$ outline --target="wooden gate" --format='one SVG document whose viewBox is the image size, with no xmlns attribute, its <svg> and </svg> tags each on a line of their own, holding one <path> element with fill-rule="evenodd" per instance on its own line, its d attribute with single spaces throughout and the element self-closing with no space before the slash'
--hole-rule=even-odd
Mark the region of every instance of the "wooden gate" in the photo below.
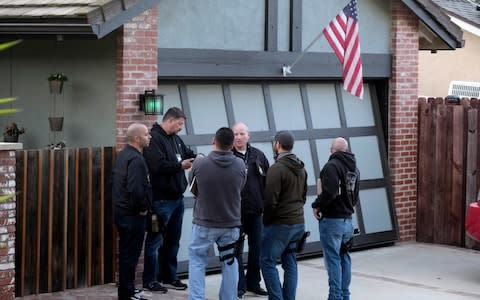
<svg viewBox="0 0 480 300">
<path fill-rule="evenodd" d="M 464 246 L 466 240 L 468 245 L 473 246 L 472 242 L 465 236 L 465 215 L 467 204 L 477 200 L 477 192 L 480 185 L 480 176 L 476 170 L 480 170 L 480 151 L 478 133 L 480 119 L 478 115 L 479 102 L 475 99 L 470 101 L 462 100 L 458 105 L 445 103 L 444 99 L 419 99 L 418 148 L 418 164 L 417 225 L 417 241 L 452 245 L 459 246 Z"/>
<path fill-rule="evenodd" d="M 16 296 L 52 292 L 113 282 L 115 278 L 116 236 L 114 225 L 110 175 L 115 155 L 115 148 L 111 147 L 90 148 L 55 150 L 20 150 L 16 152 L 16 177 L 17 195 L 16 260 L 15 278 L 16 284 Z"/>
</svg>

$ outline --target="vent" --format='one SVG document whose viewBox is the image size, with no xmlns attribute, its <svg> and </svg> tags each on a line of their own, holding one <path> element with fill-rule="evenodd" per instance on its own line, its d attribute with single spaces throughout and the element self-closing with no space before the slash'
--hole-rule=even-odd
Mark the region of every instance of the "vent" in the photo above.
<svg viewBox="0 0 480 300">
<path fill-rule="evenodd" d="M 461 97 L 476 98 L 480 98 L 480 82 L 455 81 L 451 81 L 449 87 L 448 95 L 453 95 Z"/>
</svg>

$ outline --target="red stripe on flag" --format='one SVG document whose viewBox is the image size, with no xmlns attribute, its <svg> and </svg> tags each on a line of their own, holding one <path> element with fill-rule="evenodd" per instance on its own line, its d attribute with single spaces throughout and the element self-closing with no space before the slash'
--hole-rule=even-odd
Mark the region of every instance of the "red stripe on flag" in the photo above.
<svg viewBox="0 0 480 300">
<path fill-rule="evenodd" d="M 324 28 L 323 33 L 343 67 L 342 76 L 344 83 L 344 89 L 348 92 L 360 98 L 363 98 L 363 74 L 361 54 L 359 40 L 359 26 L 357 20 L 357 15 L 356 0 L 351 0 L 343 10 L 329 22 L 326 28 Z"/>
</svg>

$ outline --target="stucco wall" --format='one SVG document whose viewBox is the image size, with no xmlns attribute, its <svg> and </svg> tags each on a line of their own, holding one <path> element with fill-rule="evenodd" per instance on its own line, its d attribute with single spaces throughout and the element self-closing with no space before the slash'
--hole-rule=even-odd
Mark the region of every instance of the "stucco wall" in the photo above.
<svg viewBox="0 0 480 300">
<path fill-rule="evenodd" d="M 71 40 L 57 41 L 53 39 L 47 40 L 25 40 L 11 50 L 0 53 L 0 97 L 13 96 L 19 97 L 14 106 L 23 110 L 13 116 L 4 117 L 0 118 L 0 124 L 3 128 L 6 123 L 13 120 L 26 129 L 26 133 L 20 136 L 20 140 L 26 149 L 37 148 L 42 148 L 54 141 L 65 140 L 68 147 L 107 145 L 115 145 L 115 34 L 99 40 L 94 39 L 86 40 Z M 63 132 L 57 133 L 55 138 L 49 129 L 48 117 L 53 113 L 52 101 L 53 97 L 49 91 L 47 78 L 51 73 L 62 72 L 68 76 L 68 80 L 65 84 L 63 94 L 56 96 L 56 115 L 64 115 Z"/>
<path fill-rule="evenodd" d="M 159 21 L 158 40 L 159 48 L 181 48 L 263 51 L 265 42 L 265 0 L 235 1 L 213 0 L 204 0 L 201 5 L 185 0 L 164 0 L 158 5 L 159 13 Z M 363 0 L 358 3 L 360 31 L 360 41 L 363 53 L 389 53 L 390 49 L 391 12 L 390 8 L 391 0 Z M 347 1 L 330 0 L 326 1 L 310 0 L 302 0 L 302 47 L 306 48 L 330 21 L 345 5 Z M 277 15 L 278 25 L 276 29 L 278 36 L 277 46 L 279 51 L 287 51 L 289 37 L 291 1 L 281 0 L 278 2 Z M 325 38 L 320 38 L 309 51 L 316 52 L 333 52 Z"/>
<path fill-rule="evenodd" d="M 448 95 L 448 90 L 450 81 L 454 80 L 480 82 L 480 60 L 478 55 L 480 52 L 480 37 L 466 31 L 464 31 L 465 47 L 457 49 L 454 51 L 438 51 L 436 54 L 429 51 L 421 51 L 419 55 L 419 95 L 429 97 L 444 97 Z"/>
</svg>

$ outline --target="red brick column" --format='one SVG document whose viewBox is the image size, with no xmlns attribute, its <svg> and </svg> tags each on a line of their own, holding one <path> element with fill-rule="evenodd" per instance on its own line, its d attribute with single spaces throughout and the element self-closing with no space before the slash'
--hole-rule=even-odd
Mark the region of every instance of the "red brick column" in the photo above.
<svg viewBox="0 0 480 300">
<path fill-rule="evenodd" d="M 0 299 L 14 299 L 15 293 L 15 225 L 16 209 L 15 198 L 3 203 L 0 203 Z M 4 194 L 15 193 L 15 165 L 16 161 L 15 154 L 15 150 L 0 150 L 0 194 Z"/>
<path fill-rule="evenodd" d="M 158 65 L 157 22 L 158 14 L 156 5 L 124 25 L 118 32 L 117 41 L 116 86 L 116 138 L 117 151 L 125 146 L 125 129 L 133 122 L 140 122 L 145 124 L 150 128 L 157 118 L 156 116 L 145 116 L 143 112 L 139 112 L 139 102 L 138 95 L 143 94 L 145 90 L 157 89 Z"/>
<path fill-rule="evenodd" d="M 149 129 L 157 119 L 157 116 L 145 116 L 144 113 L 139 111 L 139 102 L 138 95 L 143 94 L 145 90 L 157 89 L 158 83 L 158 62 L 157 23 L 158 13 L 156 5 L 124 25 L 118 32 L 117 41 L 116 86 L 116 143 L 117 151 L 121 150 L 125 145 L 126 128 L 133 122 L 140 122 L 145 124 Z M 143 270 L 143 253 L 138 263 L 136 280 L 137 284 L 141 283 L 141 277 Z"/>
<path fill-rule="evenodd" d="M 417 113 L 418 91 L 418 47 L 419 39 L 418 32 L 419 28 L 418 19 L 401 1 L 392 1 L 392 52 L 393 56 L 392 67 L 392 75 L 390 83 L 390 98 L 389 143 L 388 147 L 395 206 L 399 225 L 400 237 L 402 241 L 415 239 L 416 235 L 417 171 L 417 124 L 418 120 Z"/>
</svg>

